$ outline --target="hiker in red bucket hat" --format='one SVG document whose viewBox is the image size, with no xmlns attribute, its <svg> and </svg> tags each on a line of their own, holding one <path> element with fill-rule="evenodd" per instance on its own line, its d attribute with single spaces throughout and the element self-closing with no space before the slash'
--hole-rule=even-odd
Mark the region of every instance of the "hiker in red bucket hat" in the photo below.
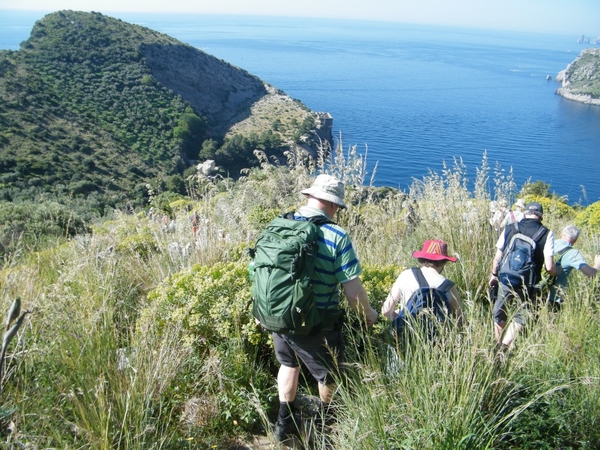
<svg viewBox="0 0 600 450">
<path fill-rule="evenodd" d="M 456 262 L 457 258 L 448 255 L 447 243 L 442 240 L 426 240 L 423 245 L 422 250 L 413 252 L 413 256 L 419 263 L 420 267 L 405 270 L 399 275 L 382 307 L 381 313 L 390 320 L 394 320 L 402 310 L 407 307 L 408 302 L 416 291 L 423 287 L 427 287 L 443 291 L 446 298 L 446 305 L 449 313 L 460 319 L 462 315 L 458 292 L 453 282 L 447 279 L 441 274 L 447 262 Z"/>
</svg>

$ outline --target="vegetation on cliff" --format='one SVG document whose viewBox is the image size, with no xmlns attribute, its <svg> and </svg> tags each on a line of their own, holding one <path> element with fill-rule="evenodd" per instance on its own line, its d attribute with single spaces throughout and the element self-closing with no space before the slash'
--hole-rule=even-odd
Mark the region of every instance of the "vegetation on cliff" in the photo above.
<svg viewBox="0 0 600 450">
<path fill-rule="evenodd" d="M 567 98 L 585 103 L 600 105 L 600 49 L 594 48 L 589 48 L 582 51 L 578 57 L 563 71 L 558 74 L 557 81 L 562 81 L 562 87 L 557 90 L 557 93 Z"/>
<path fill-rule="evenodd" d="M 231 176 L 238 176 L 241 168 L 258 165 L 253 153 L 256 148 L 279 158 L 305 134 L 309 135 L 316 116 L 305 107 L 247 72 L 163 34 L 97 13 L 61 11 L 47 16 L 36 23 L 19 51 L 0 51 L 0 198 L 8 202 L 55 200 L 64 204 L 80 199 L 87 205 L 79 213 L 99 216 L 116 207 L 144 205 L 148 198 L 148 183 L 155 192 L 187 193 L 186 179 L 195 173 L 194 163 L 199 159 L 212 158 Z M 260 101 L 267 106 L 258 111 L 265 120 L 252 127 L 253 106 Z M 283 104 L 285 115 L 275 109 Z"/>
</svg>

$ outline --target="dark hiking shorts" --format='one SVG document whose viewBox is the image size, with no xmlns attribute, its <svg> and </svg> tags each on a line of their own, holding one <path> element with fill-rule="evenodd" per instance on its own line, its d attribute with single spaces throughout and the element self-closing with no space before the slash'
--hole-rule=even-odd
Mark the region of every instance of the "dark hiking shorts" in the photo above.
<svg viewBox="0 0 600 450">
<path fill-rule="evenodd" d="M 311 374 L 319 383 L 325 385 L 333 383 L 330 374 L 339 363 L 343 362 L 344 350 L 344 344 L 341 330 L 324 330 L 320 334 L 312 336 L 290 336 L 273 333 L 275 353 L 277 359 L 280 364 L 287 367 L 298 367 L 302 362 Z"/>
<path fill-rule="evenodd" d="M 535 299 L 535 290 L 531 289 L 520 289 L 514 290 L 510 287 L 502 283 L 499 283 L 498 294 L 493 309 L 493 317 L 496 324 L 504 323 L 508 321 L 507 307 L 513 310 L 514 316 L 510 317 L 517 324 L 524 326 L 528 317 L 531 314 L 529 305 L 531 301 Z"/>
</svg>

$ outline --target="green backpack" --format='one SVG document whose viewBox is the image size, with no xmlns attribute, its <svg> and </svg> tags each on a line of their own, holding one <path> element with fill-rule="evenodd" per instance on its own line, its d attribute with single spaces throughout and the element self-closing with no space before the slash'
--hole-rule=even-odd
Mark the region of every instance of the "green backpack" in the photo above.
<svg viewBox="0 0 600 450">
<path fill-rule="evenodd" d="M 260 235 L 254 248 L 249 251 L 251 257 L 250 270 L 252 282 L 251 287 L 251 295 L 253 302 L 252 313 L 265 329 L 282 334 L 306 335 L 319 328 L 322 318 L 314 299 L 311 278 L 317 253 L 317 242 L 319 234 L 319 225 L 333 222 L 322 216 L 300 220 L 294 219 L 294 213 L 290 212 L 274 219 Z"/>
</svg>

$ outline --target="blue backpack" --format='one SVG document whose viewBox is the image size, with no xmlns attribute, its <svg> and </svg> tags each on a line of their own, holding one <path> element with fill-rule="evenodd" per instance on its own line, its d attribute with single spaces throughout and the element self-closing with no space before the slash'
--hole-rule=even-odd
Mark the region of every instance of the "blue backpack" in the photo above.
<svg viewBox="0 0 600 450">
<path fill-rule="evenodd" d="M 395 331 L 398 337 L 404 333 L 409 329 L 422 329 L 430 340 L 436 336 L 439 325 L 444 322 L 449 312 L 449 291 L 454 284 L 453 282 L 447 279 L 437 288 L 430 288 L 422 272 L 419 268 L 412 268 L 411 270 L 419 285 L 419 287 L 411 296 L 408 300 L 406 307 L 402 309 L 392 322 L 392 327 Z"/>
<path fill-rule="evenodd" d="M 500 282 L 507 286 L 515 288 L 524 287 L 533 287 L 536 282 L 536 272 L 540 274 L 540 269 L 536 269 L 535 254 L 536 248 L 548 229 L 542 226 L 531 237 L 520 232 L 518 221 L 514 225 L 515 232 L 505 247 L 501 261 L 498 269 Z"/>
</svg>

